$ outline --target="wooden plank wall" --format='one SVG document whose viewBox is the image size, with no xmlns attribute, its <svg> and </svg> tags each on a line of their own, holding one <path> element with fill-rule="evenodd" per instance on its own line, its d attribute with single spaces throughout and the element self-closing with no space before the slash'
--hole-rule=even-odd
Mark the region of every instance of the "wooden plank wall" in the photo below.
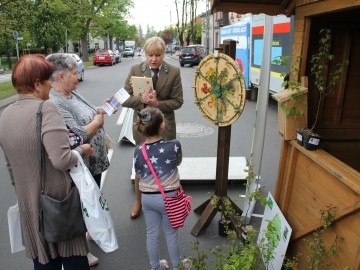
<svg viewBox="0 0 360 270">
<path fill-rule="evenodd" d="M 292 239 L 289 246 L 288 256 L 294 256 L 299 253 L 303 254 L 299 262 L 299 269 L 307 269 L 306 258 L 308 252 L 303 239 L 311 239 L 312 232 L 320 226 L 320 210 L 326 210 L 326 206 L 336 206 L 336 217 L 332 227 L 327 230 L 323 237 L 327 245 L 331 244 L 335 237 L 340 237 L 339 244 L 340 248 L 336 257 L 331 260 L 331 265 L 328 269 L 342 269 L 345 265 L 355 270 L 360 269 L 360 180 L 360 173 L 337 160 L 326 152 L 321 150 L 313 151 L 308 151 L 297 144 L 296 140 L 282 142 L 282 148 L 279 175 L 275 193 L 275 198 L 293 230 Z"/>
</svg>

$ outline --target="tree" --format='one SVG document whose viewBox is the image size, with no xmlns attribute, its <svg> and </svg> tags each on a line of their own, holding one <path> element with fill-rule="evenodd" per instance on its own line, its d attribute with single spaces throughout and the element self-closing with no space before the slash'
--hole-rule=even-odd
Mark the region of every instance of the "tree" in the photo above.
<svg viewBox="0 0 360 270">
<path fill-rule="evenodd" d="M 105 6 L 102 10 L 102 15 L 97 18 L 96 21 L 94 20 L 94 27 L 92 27 L 91 32 L 95 36 L 102 36 L 108 38 L 110 43 L 107 47 L 112 49 L 113 39 L 120 40 L 119 39 L 123 32 L 127 32 L 127 35 L 134 35 L 134 27 L 127 24 L 127 21 L 124 19 L 129 15 L 128 12 L 129 1 L 116 1 L 112 3 Z"/>
<path fill-rule="evenodd" d="M 6 54 L 9 68 L 11 68 L 11 59 L 10 61 L 11 52 L 14 51 L 15 45 L 15 41 L 11 34 L 15 31 L 24 32 L 26 29 L 25 24 L 26 20 L 26 16 L 23 14 L 27 14 L 28 10 L 26 1 L 16 0 L 0 0 L 0 54 Z"/>
<path fill-rule="evenodd" d="M 137 34 L 135 38 L 135 40 L 136 44 L 140 47 L 142 47 L 144 43 L 144 37 L 142 28 L 140 24 L 139 25 L 137 29 Z"/>
<path fill-rule="evenodd" d="M 196 21 L 197 5 L 199 0 L 174 0 L 176 9 L 177 19 L 177 24 L 176 24 L 180 45 L 183 46 L 184 44 L 184 35 L 187 45 L 191 43 L 196 44 Z M 181 9 L 179 9 L 179 5 L 181 5 Z M 189 18 L 188 17 L 189 14 Z M 188 20 L 189 19 L 189 23 Z"/>
<path fill-rule="evenodd" d="M 89 59 L 87 44 L 88 44 L 88 35 L 93 28 L 94 33 L 96 28 L 97 27 L 105 27 L 101 30 L 104 34 L 104 28 L 109 27 L 111 20 L 117 21 L 117 19 L 121 18 L 125 18 L 128 14 L 128 9 L 133 6 L 132 0 L 94 0 L 90 1 L 84 0 L 69 0 L 72 4 L 74 10 L 73 15 L 72 21 L 75 22 L 71 28 L 73 35 L 78 36 L 82 44 L 81 49 L 83 61 L 88 61 Z M 105 14 L 109 14 L 110 12 L 110 17 L 106 18 Z M 115 19 L 111 17 L 115 15 Z M 119 9 L 117 13 L 116 9 Z"/>
<path fill-rule="evenodd" d="M 174 37 L 176 37 L 176 30 L 172 28 L 166 28 L 168 29 L 163 29 L 165 30 L 159 32 L 158 35 L 160 37 L 164 40 L 165 44 L 171 44 L 173 40 Z"/>
<path fill-rule="evenodd" d="M 176 13 L 177 17 L 177 21 L 176 25 L 178 34 L 179 42 L 180 40 L 180 45 L 183 46 L 184 44 L 184 33 L 186 28 L 187 20 L 187 0 L 179 0 L 175 0 Z M 178 2 L 179 2 L 181 1 L 181 9 L 180 11 L 178 7 Z M 179 10 L 181 13 L 179 16 Z M 180 16 L 181 14 L 181 19 L 180 21 Z"/>
<path fill-rule="evenodd" d="M 28 2 L 32 11 L 32 15 L 29 13 L 28 19 L 30 17 L 27 24 L 27 28 L 31 34 L 30 43 L 35 47 L 39 48 L 43 48 L 43 53 L 46 53 L 59 50 L 59 48 L 64 46 L 65 35 L 66 25 L 63 19 L 70 12 L 69 8 L 66 4 L 66 1 L 54 0 L 36 0 Z"/>
<path fill-rule="evenodd" d="M 147 29 L 146 33 L 145 38 L 146 39 L 157 36 L 158 34 L 156 30 L 155 30 L 153 26 L 151 26 L 147 25 Z"/>
</svg>

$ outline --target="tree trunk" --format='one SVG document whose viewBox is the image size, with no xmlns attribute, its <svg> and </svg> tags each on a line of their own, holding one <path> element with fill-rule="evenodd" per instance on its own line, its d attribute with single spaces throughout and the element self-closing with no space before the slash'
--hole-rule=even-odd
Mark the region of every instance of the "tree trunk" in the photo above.
<svg viewBox="0 0 360 270">
<path fill-rule="evenodd" d="M 89 61 L 88 44 L 87 37 L 87 33 L 83 33 L 81 37 L 81 46 L 82 60 L 85 62 Z"/>
</svg>

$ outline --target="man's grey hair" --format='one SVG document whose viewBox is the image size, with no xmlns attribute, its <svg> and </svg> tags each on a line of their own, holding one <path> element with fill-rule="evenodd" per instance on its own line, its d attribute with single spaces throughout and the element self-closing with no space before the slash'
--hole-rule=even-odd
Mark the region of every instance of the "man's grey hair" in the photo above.
<svg viewBox="0 0 360 270">
<path fill-rule="evenodd" d="M 52 82 L 56 81 L 58 76 L 59 72 L 67 73 L 77 68 L 77 63 L 75 59 L 75 58 L 68 54 L 60 53 L 53 53 L 55 54 L 51 54 L 46 57 L 46 60 L 54 64 L 54 71 L 50 78 Z"/>
</svg>

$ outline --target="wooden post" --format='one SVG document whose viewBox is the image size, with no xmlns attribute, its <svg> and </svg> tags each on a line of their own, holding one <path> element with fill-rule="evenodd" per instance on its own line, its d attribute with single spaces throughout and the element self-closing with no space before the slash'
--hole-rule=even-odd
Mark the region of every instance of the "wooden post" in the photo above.
<svg viewBox="0 0 360 270">
<path fill-rule="evenodd" d="M 230 143 L 231 133 L 231 125 L 227 126 L 221 127 L 218 128 L 218 138 L 217 161 L 215 185 L 215 195 L 210 199 L 206 201 L 194 210 L 194 212 L 201 215 L 191 232 L 195 236 L 197 236 L 205 230 L 215 216 L 218 211 L 221 211 L 226 217 L 230 218 L 235 228 L 235 230 L 239 228 L 238 224 L 242 211 L 227 195 L 228 170 L 229 168 Z M 224 41 L 224 45 L 220 45 L 224 53 L 235 59 L 236 43 L 235 41 Z M 232 207 L 234 211 L 230 211 L 234 214 L 224 213 L 225 207 L 227 207 L 226 201 L 230 201 Z"/>
</svg>

